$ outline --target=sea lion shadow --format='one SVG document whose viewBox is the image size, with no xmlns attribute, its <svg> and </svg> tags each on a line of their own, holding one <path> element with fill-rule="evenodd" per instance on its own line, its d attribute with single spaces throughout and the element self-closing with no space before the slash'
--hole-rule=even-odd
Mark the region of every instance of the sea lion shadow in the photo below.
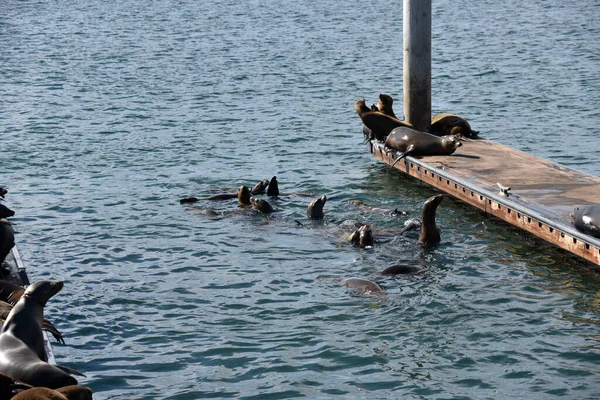
<svg viewBox="0 0 600 400">
<path fill-rule="evenodd" d="M 459 157 L 471 159 L 479 159 L 482 157 L 473 155 L 459 154 L 453 154 L 452 157 Z"/>
</svg>

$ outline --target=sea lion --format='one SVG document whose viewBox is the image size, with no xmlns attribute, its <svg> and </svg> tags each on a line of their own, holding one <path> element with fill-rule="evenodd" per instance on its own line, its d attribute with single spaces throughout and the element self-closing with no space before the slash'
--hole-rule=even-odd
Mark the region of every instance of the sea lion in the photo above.
<svg viewBox="0 0 600 400">
<path fill-rule="evenodd" d="M 445 196 L 440 194 L 432 196 L 426 200 L 423 206 L 421 219 L 422 225 L 420 235 L 418 241 L 425 244 L 434 244 L 439 243 L 441 239 L 439 230 L 437 227 L 435 219 L 437 208 Z"/>
<path fill-rule="evenodd" d="M 474 139 L 478 137 L 478 132 L 471 129 L 470 124 L 464 119 L 459 116 L 452 114 L 445 113 L 443 114 L 438 114 L 432 117 L 431 122 L 431 134 L 438 136 L 455 135 Z"/>
<path fill-rule="evenodd" d="M 22 392 L 12 398 L 18 400 L 92 400 L 92 391 L 89 387 L 76 385 L 71 385 L 55 389 L 55 390 L 42 387 L 32 388 Z"/>
<path fill-rule="evenodd" d="M 77 381 L 69 373 L 82 374 L 66 367 L 48 364 L 46 356 L 41 328 L 43 317 L 43 308 L 49 299 L 61 290 L 63 286 L 63 281 L 41 281 L 33 284 L 28 287 L 7 318 L 0 333 L 0 371 L 15 379 L 37 387 L 41 386 L 53 389 L 64 386 L 77 385 Z"/>
<path fill-rule="evenodd" d="M 248 205 L 252 205 L 251 200 L 251 193 L 248 187 L 244 185 L 243 185 L 238 189 L 237 194 L 237 198 L 240 205 L 244 205 L 244 206 Z"/>
<path fill-rule="evenodd" d="M 14 231 L 11 224 L 5 220 L 0 220 L 0 267 L 15 244 L 14 237 Z"/>
<path fill-rule="evenodd" d="M 350 200 L 349 203 L 357 206 L 363 211 L 379 215 L 392 216 L 406 215 L 407 213 L 404 211 L 400 211 L 396 208 L 397 209 L 388 209 L 376 207 L 372 207 L 359 200 Z"/>
<path fill-rule="evenodd" d="M 201 198 L 192 197 L 184 198 L 179 200 L 180 204 L 184 204 L 193 203 L 203 200 L 212 201 L 219 201 L 232 199 L 239 198 L 239 190 L 235 193 L 222 193 L 214 195 L 209 197 Z M 251 189 L 248 190 L 252 195 L 261 194 L 265 192 L 265 190 L 269 184 L 269 180 L 266 179 L 259 182 Z"/>
<path fill-rule="evenodd" d="M 26 390 L 31 388 L 31 386 L 17 381 L 10 377 L 0 372 L 0 400 L 8 399 L 12 399 L 16 392 L 22 390 Z"/>
<path fill-rule="evenodd" d="M 0 204 L 0 218 L 7 218 L 11 217 L 15 215 L 15 212 L 10 209 L 4 205 L 2 204 Z"/>
<path fill-rule="evenodd" d="M 253 195 L 261 194 L 265 193 L 265 189 L 269 186 L 270 180 L 269 182 L 268 178 L 257 183 L 250 191 Z"/>
<path fill-rule="evenodd" d="M 373 234 L 372 227 L 368 224 L 363 225 L 357 230 L 352 233 L 348 239 L 352 244 L 358 247 L 362 248 L 373 247 Z"/>
<path fill-rule="evenodd" d="M 384 94 L 379 94 L 379 101 L 377 105 L 377 109 L 378 111 L 384 113 L 382 114 L 388 115 L 392 117 L 397 118 L 395 114 L 394 113 L 392 105 L 393 105 L 393 99 L 391 96 Z"/>
<path fill-rule="evenodd" d="M 324 195 L 312 201 L 309 205 L 307 209 L 307 214 L 309 219 L 320 219 L 324 217 L 323 208 L 325 204 L 327 199 L 326 195 Z"/>
<path fill-rule="evenodd" d="M 380 275 L 388 276 L 392 275 L 407 274 L 412 274 L 420 271 L 421 270 L 417 267 L 409 265 L 401 264 L 397 264 L 389 267 L 380 272 Z"/>
<path fill-rule="evenodd" d="M 600 238 L 600 204 L 594 204 L 592 205 L 588 205 L 576 207 L 571 215 L 575 228 L 580 231 L 594 237 Z"/>
<path fill-rule="evenodd" d="M 44 318 L 42 322 L 42 330 L 47 331 L 53 335 L 56 340 L 60 343 L 65 344 L 63 336 L 53 324 L 48 320 Z M 4 301 L 0 301 L 0 319 L 5 321 L 12 310 L 14 306 Z"/>
<path fill-rule="evenodd" d="M 0 280 L 0 300 L 8 303 L 12 305 L 16 304 L 22 296 L 25 291 L 25 288 L 16 284 L 4 280 Z"/>
<path fill-rule="evenodd" d="M 279 193 L 278 182 L 276 176 L 273 176 L 269 182 L 267 192 L 267 196 L 271 197 L 275 197 L 279 196 L 280 192 Z"/>
<path fill-rule="evenodd" d="M 409 155 L 415 156 L 449 155 L 454 153 L 458 147 L 463 145 L 456 136 L 450 135 L 440 137 L 406 127 L 398 127 L 393 130 L 386 139 L 385 144 L 387 148 L 393 149 L 401 152 L 399 157 L 394 161 L 393 165 L 401 159 Z"/>
<path fill-rule="evenodd" d="M 397 118 L 385 114 L 379 111 L 373 111 L 368 107 L 367 107 L 364 99 L 360 99 L 355 104 L 355 110 L 361 119 L 364 125 L 369 130 L 367 131 L 363 130 L 363 132 L 369 135 L 367 139 L 376 139 L 381 141 L 385 140 L 385 138 L 394 128 L 401 127 L 412 127 L 412 125 L 402 121 Z"/>
<path fill-rule="evenodd" d="M 347 278 L 342 281 L 342 285 L 354 289 L 359 292 L 367 294 L 382 295 L 386 295 L 385 291 L 376 283 L 362 278 L 351 277 L 353 278 Z"/>
<path fill-rule="evenodd" d="M 5 194 L 9 193 L 8 192 L 5 188 L 1 187 L 0 188 L 0 196 L 1 198 L 5 198 Z"/>
<path fill-rule="evenodd" d="M 274 211 L 274 210 L 270 203 L 263 199 L 258 199 L 254 197 L 250 197 L 250 203 L 253 205 L 256 210 L 264 214 L 268 214 Z"/>
</svg>

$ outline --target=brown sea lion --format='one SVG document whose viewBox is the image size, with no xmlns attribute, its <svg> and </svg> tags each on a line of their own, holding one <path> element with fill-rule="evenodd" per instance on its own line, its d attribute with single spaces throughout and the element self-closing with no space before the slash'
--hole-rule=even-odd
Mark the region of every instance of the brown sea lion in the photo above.
<svg viewBox="0 0 600 400">
<path fill-rule="evenodd" d="M 47 357 L 45 352 L 41 328 L 43 317 L 43 308 L 49 299 L 61 290 L 64 282 L 58 281 L 41 281 L 33 284 L 28 287 L 7 318 L 0 333 L 0 371 L 16 380 L 35 386 L 41 386 L 53 389 L 64 386 L 76 385 L 78 381 L 69 374 L 82 374 L 66 367 L 47 363 Z"/>
<path fill-rule="evenodd" d="M 11 224 L 5 220 L 0 220 L 0 267 L 15 244 L 14 237 L 14 231 Z"/>
<path fill-rule="evenodd" d="M 420 235 L 418 241 L 425 244 L 434 244 L 439 243 L 441 239 L 439 230 L 436 224 L 436 211 L 438 206 L 445 196 L 440 194 L 432 196 L 426 200 L 423 206 L 421 219 L 422 225 Z"/>
<path fill-rule="evenodd" d="M 393 99 L 391 96 L 384 94 L 379 94 L 379 101 L 377 105 L 377 107 L 378 111 L 395 118 L 398 118 L 394 113 L 392 105 L 393 105 Z"/>
<path fill-rule="evenodd" d="M 254 197 L 251 197 L 250 200 L 251 203 L 256 210 L 262 213 L 267 214 L 272 213 L 274 210 L 270 203 L 263 199 L 258 199 Z"/>
<path fill-rule="evenodd" d="M 373 247 L 374 240 L 373 237 L 373 232 L 372 227 L 368 224 L 366 224 L 361 226 L 358 230 L 354 231 L 349 237 L 348 240 L 354 245 L 361 248 Z"/>
<path fill-rule="evenodd" d="M 25 288 L 16 284 L 4 280 L 0 280 L 0 300 L 8 303 L 12 305 L 16 304 L 22 296 L 25 291 Z"/>
<path fill-rule="evenodd" d="M 361 278 L 352 277 L 343 280 L 341 285 L 354 289 L 359 292 L 366 294 L 383 295 L 387 294 L 385 292 L 377 283 Z"/>
<path fill-rule="evenodd" d="M 269 185 L 270 181 L 268 179 L 264 179 L 266 180 L 263 180 L 258 183 L 251 189 L 250 190 L 253 195 L 261 194 L 265 193 L 265 191 Z"/>
<path fill-rule="evenodd" d="M 431 134 L 438 136 L 443 136 L 450 135 L 461 136 L 474 139 L 478 137 L 478 132 L 471 129 L 470 125 L 466 120 L 459 116 L 452 114 L 444 113 L 442 114 L 438 114 L 432 117 L 431 124 Z"/>
<path fill-rule="evenodd" d="M 307 209 L 307 215 L 309 219 L 320 219 L 324 217 L 323 209 L 325 204 L 328 198 L 324 195 L 312 201 L 309 205 Z"/>
<path fill-rule="evenodd" d="M 194 203 L 202 200 L 213 201 L 219 201 L 233 199 L 238 198 L 239 192 L 234 193 L 222 193 L 208 197 L 202 198 L 191 197 L 185 198 L 179 200 L 180 204 L 185 204 Z M 269 184 L 269 180 L 266 179 L 259 182 L 251 189 L 249 191 L 252 195 L 261 194 L 265 192 L 265 190 Z"/>
<path fill-rule="evenodd" d="M 575 228 L 580 231 L 594 237 L 600 238 L 600 204 L 594 204 L 592 205 L 588 205 L 576 207 L 571 215 Z"/>
<path fill-rule="evenodd" d="M 376 139 L 381 141 L 385 140 L 385 138 L 394 128 L 401 127 L 412 127 L 412 125 L 379 111 L 373 111 L 368 107 L 367 107 L 364 99 L 360 99 L 355 104 L 355 110 L 361 119 L 364 125 L 368 129 L 369 139 Z"/>
<path fill-rule="evenodd" d="M 245 206 L 248 205 L 252 205 L 251 200 L 252 195 L 248 187 L 244 185 L 243 185 L 238 189 L 237 194 L 238 203 Z"/>
<path fill-rule="evenodd" d="M 405 127 L 400 127 L 394 129 L 388 136 L 385 142 L 387 148 L 393 149 L 401 152 L 400 156 L 394 161 L 393 165 L 406 156 L 422 156 L 449 155 L 454 153 L 458 147 L 463 145 L 456 136 L 451 135 L 440 137 Z"/>
<path fill-rule="evenodd" d="M 2 204 L 0 204 L 0 218 L 7 218 L 11 217 L 15 215 L 15 212 L 10 209 L 4 205 Z"/>
<path fill-rule="evenodd" d="M 11 398 L 17 400 L 69 400 L 66 396 L 52 389 L 44 387 L 34 387 L 21 392 Z"/>
<path fill-rule="evenodd" d="M 47 331 L 53 335 L 57 342 L 64 344 L 65 342 L 63 336 L 53 324 L 48 320 L 44 318 L 42 322 L 42 330 Z M 0 320 L 6 320 L 13 308 L 13 306 L 7 302 L 0 300 Z"/>
<path fill-rule="evenodd" d="M 69 400 L 92 400 L 92 389 L 86 386 L 75 385 L 71 385 L 55 389 L 55 390 L 65 396 Z"/>
</svg>

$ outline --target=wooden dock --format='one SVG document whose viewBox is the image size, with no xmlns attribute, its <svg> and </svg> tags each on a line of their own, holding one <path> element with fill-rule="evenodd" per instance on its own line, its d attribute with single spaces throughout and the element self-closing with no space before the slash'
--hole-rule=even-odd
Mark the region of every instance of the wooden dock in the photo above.
<svg viewBox="0 0 600 400">
<path fill-rule="evenodd" d="M 401 172 L 437 188 L 458 199 L 591 262 L 600 266 L 600 240 L 576 230 L 572 224 L 570 214 L 576 206 L 600 203 L 600 178 L 582 173 L 491 141 L 482 139 L 467 141 L 451 156 L 430 156 L 421 158 L 407 157 L 395 164 L 394 168 Z M 386 151 L 382 142 L 371 141 L 369 148 L 376 158 L 391 165 L 397 157 L 394 151 Z M 501 194 L 498 183 L 511 189 L 506 197 Z"/>
</svg>

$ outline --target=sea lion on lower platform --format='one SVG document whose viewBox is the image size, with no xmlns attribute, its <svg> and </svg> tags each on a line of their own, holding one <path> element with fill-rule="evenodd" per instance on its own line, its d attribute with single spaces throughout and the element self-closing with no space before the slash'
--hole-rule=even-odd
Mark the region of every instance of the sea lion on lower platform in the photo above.
<svg viewBox="0 0 600 400">
<path fill-rule="evenodd" d="M 323 209 L 327 199 L 326 195 L 324 195 L 312 201 L 309 205 L 307 209 L 307 215 L 309 219 L 320 219 L 324 217 Z"/>
<path fill-rule="evenodd" d="M 362 248 L 372 248 L 374 243 L 372 227 L 368 224 L 365 224 L 351 234 L 348 239 L 353 245 Z"/>
<path fill-rule="evenodd" d="M 15 215 L 15 212 L 4 205 L 2 204 L 0 204 L 0 218 L 7 218 L 11 217 Z"/>
<path fill-rule="evenodd" d="M 369 139 L 376 139 L 381 141 L 385 140 L 385 138 L 394 128 L 401 127 L 412 127 L 412 125 L 402 121 L 397 118 L 385 114 L 379 111 L 373 111 L 368 107 L 367 107 L 364 99 L 360 99 L 355 104 L 355 110 L 361 119 L 364 125 L 369 131 L 370 136 Z"/>
<path fill-rule="evenodd" d="M 354 289 L 359 292 L 367 294 L 381 295 L 385 295 L 386 293 L 377 283 L 361 278 L 352 277 L 345 279 L 340 283 L 345 286 Z"/>
<path fill-rule="evenodd" d="M 11 399 L 18 400 L 92 400 L 92 391 L 89 387 L 76 385 L 71 385 L 55 389 L 51 389 L 42 387 L 32 388 L 20 393 Z"/>
<path fill-rule="evenodd" d="M 594 204 L 592 205 L 588 205 L 576 207 L 571 215 L 575 228 L 579 231 L 594 237 L 600 238 L 600 204 Z"/>
<path fill-rule="evenodd" d="M 470 125 L 466 120 L 459 116 L 452 114 L 444 113 L 442 114 L 438 114 L 432 117 L 431 124 L 431 134 L 438 136 L 455 135 L 475 139 L 478 137 L 478 132 L 471 129 Z"/>
<path fill-rule="evenodd" d="M 377 107 L 378 111 L 384 113 L 382 114 L 388 115 L 394 118 L 397 118 L 393 110 L 393 99 L 391 96 L 384 94 L 379 94 L 378 97 L 379 97 L 379 101 L 377 105 Z"/>
<path fill-rule="evenodd" d="M 33 284 L 28 287 L 7 318 L 0 333 L 0 372 L 18 380 L 34 386 L 41 386 L 53 389 L 59 387 L 77 384 L 77 380 L 69 374 L 78 372 L 62 366 L 52 365 L 46 362 L 47 358 L 44 347 L 43 335 L 41 329 L 43 317 L 43 308 L 49 299 L 61 290 L 64 282 L 58 281 L 41 281 Z"/>
<path fill-rule="evenodd" d="M 15 244 L 14 237 L 14 231 L 11 224 L 5 220 L 0 220 L 0 267 Z"/>
<path fill-rule="evenodd" d="M 447 155 L 453 154 L 462 144 L 456 136 L 451 135 L 440 137 L 429 134 L 424 132 L 420 132 L 411 128 L 403 127 L 393 129 L 386 139 L 385 144 L 387 148 L 393 149 L 401 152 L 400 156 L 394 161 L 393 165 L 401 159 L 407 156 L 424 156 Z"/>
</svg>

